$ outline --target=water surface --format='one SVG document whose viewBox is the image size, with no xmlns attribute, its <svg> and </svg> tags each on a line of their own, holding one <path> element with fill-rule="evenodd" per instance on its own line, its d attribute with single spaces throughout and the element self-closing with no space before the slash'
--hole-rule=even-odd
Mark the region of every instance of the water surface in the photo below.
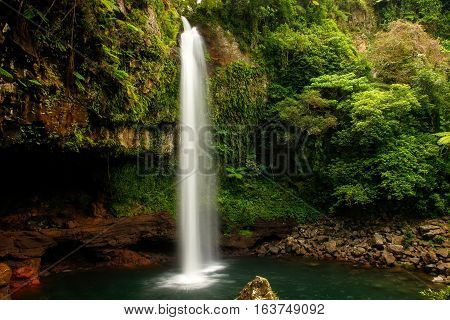
<svg viewBox="0 0 450 320">
<path fill-rule="evenodd" d="M 419 291 L 425 289 L 429 283 L 422 279 L 423 274 L 404 272 L 390 272 L 386 270 L 354 268 L 350 265 L 333 262 L 320 262 L 296 258 L 287 258 L 277 259 L 266 257 L 240 257 L 225 260 L 226 268 L 212 275 L 214 283 L 206 288 L 194 290 L 166 288 L 159 286 L 164 280 L 181 271 L 173 267 L 167 266 L 145 269 L 121 270 L 99 270 L 93 271 L 55 274 L 42 279 L 42 286 L 26 289 L 14 298 L 21 299 L 176 299 L 234 299 L 246 283 L 258 275 L 268 278 L 273 288 L 281 299 L 420 299 Z"/>
</svg>

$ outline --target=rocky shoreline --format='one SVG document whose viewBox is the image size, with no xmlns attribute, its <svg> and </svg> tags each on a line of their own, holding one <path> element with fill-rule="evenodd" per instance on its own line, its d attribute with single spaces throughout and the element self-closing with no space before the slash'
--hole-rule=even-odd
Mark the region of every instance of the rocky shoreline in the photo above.
<svg viewBox="0 0 450 320">
<path fill-rule="evenodd" d="M 352 219 L 326 218 L 316 222 L 295 227 L 291 233 L 281 240 L 265 242 L 254 249 L 254 254 L 261 256 L 276 256 L 289 255 L 309 257 L 321 260 L 327 259 L 347 262 L 361 266 L 383 268 L 402 268 L 408 270 L 416 270 L 425 272 L 433 276 L 433 282 L 450 284 L 450 260 L 449 251 L 450 245 L 448 229 L 449 217 L 438 219 L 433 219 L 418 221 L 391 221 L 387 223 L 381 220 L 377 221 L 362 221 L 356 222 Z"/>
<path fill-rule="evenodd" d="M 224 256 L 258 255 L 263 256 L 301 256 L 324 260 L 334 260 L 346 262 L 361 266 L 371 266 L 379 268 L 399 268 L 422 271 L 432 275 L 434 282 L 449 284 L 450 280 L 450 260 L 449 251 L 450 245 L 448 229 L 449 217 L 434 219 L 409 221 L 377 220 L 358 220 L 347 218 L 328 217 L 317 221 L 296 226 L 293 221 L 277 222 L 257 221 L 253 227 L 245 232 L 239 231 L 221 237 L 221 246 Z M 20 225 L 9 223 L 10 229 L 3 227 L 0 236 L 0 261 L 3 269 L 8 270 L 0 282 L 0 291 L 13 293 L 26 286 L 40 284 L 40 277 L 53 272 L 63 272 L 101 268 L 117 268 L 150 267 L 173 260 L 176 234 L 176 225 L 172 215 L 165 213 L 119 218 L 109 216 L 95 217 L 78 217 L 74 219 L 60 222 L 56 227 L 19 229 Z"/>
</svg>

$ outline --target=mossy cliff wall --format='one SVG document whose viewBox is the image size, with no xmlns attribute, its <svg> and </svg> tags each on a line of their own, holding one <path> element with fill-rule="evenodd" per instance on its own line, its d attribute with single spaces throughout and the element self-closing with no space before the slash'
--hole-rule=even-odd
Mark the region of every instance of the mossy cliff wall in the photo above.
<svg viewBox="0 0 450 320">
<path fill-rule="evenodd" d="M 87 154 L 94 154 L 103 177 L 98 187 L 114 213 L 121 215 L 153 212 L 157 210 L 174 211 L 174 188 L 171 183 L 176 162 L 179 79 L 179 58 L 178 45 L 182 14 L 198 27 L 205 39 L 210 79 L 210 99 L 221 185 L 219 196 L 225 223 L 252 223 L 257 219 L 316 216 L 318 212 L 300 200 L 305 198 L 321 211 L 345 211 L 431 215 L 448 214 L 448 171 L 449 91 L 448 80 L 449 16 L 447 2 L 436 0 L 379 1 L 363 0 L 204 0 L 198 5 L 195 0 L 71 0 L 56 1 L 9 0 L 0 4 L 0 152 L 42 152 L 52 158 L 55 153 L 78 154 L 87 163 Z M 298 148 L 290 164 L 307 159 L 311 170 L 277 177 L 274 182 L 282 186 L 273 189 L 274 159 L 288 149 L 294 131 L 309 136 L 302 149 Z M 136 167 L 136 155 L 142 155 L 158 166 L 145 167 L 145 178 Z M 257 151 L 262 145 L 270 145 L 271 159 Z M 252 139 L 262 129 L 277 141 L 270 141 L 264 136 Z M 155 176 L 155 169 L 164 169 L 166 177 Z"/>
<path fill-rule="evenodd" d="M 2 131 L 0 146 L 22 145 L 33 146 L 44 144 L 64 150 L 74 150 L 96 148 L 128 149 L 141 147 L 149 150 L 152 145 L 152 137 L 149 130 L 140 128 L 177 122 L 178 76 L 177 39 L 179 31 L 180 18 L 175 6 L 169 1 L 93 1 L 11 1 L 3 5 L 0 21 L 2 30 L 1 47 L 1 67 L 0 100 L 2 104 L 0 119 Z"/>
</svg>

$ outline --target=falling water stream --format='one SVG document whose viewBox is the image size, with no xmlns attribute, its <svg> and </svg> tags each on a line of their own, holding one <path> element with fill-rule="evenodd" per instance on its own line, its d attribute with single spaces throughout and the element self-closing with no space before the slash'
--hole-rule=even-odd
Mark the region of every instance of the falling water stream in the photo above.
<svg viewBox="0 0 450 320">
<path fill-rule="evenodd" d="M 217 257 L 217 237 L 216 183 L 213 158 L 211 152 L 207 95 L 207 76 L 203 42 L 198 30 L 190 25 L 186 18 L 182 17 L 184 30 L 181 36 L 181 120 L 180 125 L 181 133 L 179 157 L 179 207 L 178 211 L 179 219 L 179 233 L 182 268 L 182 274 L 171 279 L 170 284 L 185 285 L 190 288 L 203 287 L 211 282 L 210 274 L 219 268 Z"/>
</svg>

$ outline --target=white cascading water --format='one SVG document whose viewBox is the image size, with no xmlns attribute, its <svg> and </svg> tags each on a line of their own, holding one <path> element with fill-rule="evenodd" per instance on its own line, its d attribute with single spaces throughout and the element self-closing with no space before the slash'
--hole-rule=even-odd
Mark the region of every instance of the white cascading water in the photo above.
<svg viewBox="0 0 450 320">
<path fill-rule="evenodd" d="M 181 36 L 181 127 L 181 133 L 179 157 L 179 231 L 182 267 L 182 274 L 176 277 L 175 283 L 190 285 L 193 289 L 200 284 L 207 284 L 209 279 L 208 273 L 217 269 L 218 226 L 217 221 L 216 196 L 216 180 L 214 172 L 214 163 L 211 151 L 211 141 L 209 131 L 209 121 L 207 98 L 207 74 L 203 42 L 199 33 L 195 27 L 191 27 L 186 18 L 182 17 L 184 30 Z"/>
</svg>

